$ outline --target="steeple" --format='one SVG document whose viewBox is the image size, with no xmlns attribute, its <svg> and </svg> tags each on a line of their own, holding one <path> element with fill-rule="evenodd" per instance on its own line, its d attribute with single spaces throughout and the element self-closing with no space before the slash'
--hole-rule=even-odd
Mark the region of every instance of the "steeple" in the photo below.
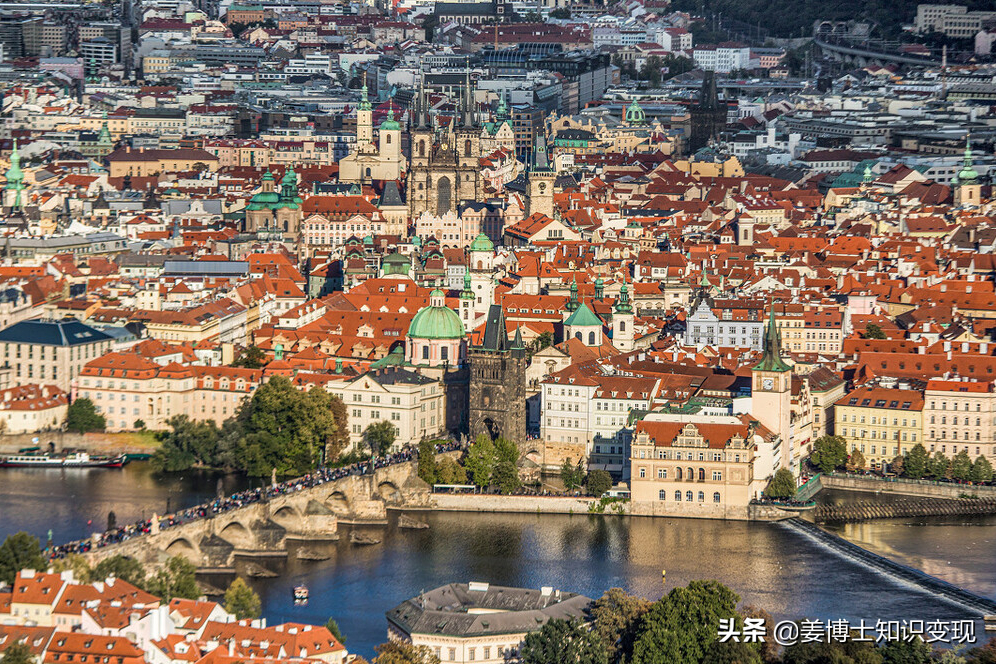
<svg viewBox="0 0 996 664">
<path fill-rule="evenodd" d="M 463 290 L 461 291 L 460 298 L 466 300 L 473 300 L 474 296 L 472 288 L 472 284 L 470 271 L 466 271 L 463 280 Z"/>
<path fill-rule="evenodd" d="M 424 84 L 424 76 L 420 74 L 417 98 L 416 113 L 416 118 L 417 128 L 427 128 L 427 115 L 428 115 L 426 106 Z"/>
<path fill-rule="evenodd" d="M 957 177 L 958 182 L 963 185 L 967 185 L 976 184 L 979 176 L 977 171 L 974 169 L 972 161 L 970 139 L 970 134 L 966 134 L 966 143 L 964 155 L 963 165 L 962 169 L 958 172 Z"/>
<path fill-rule="evenodd" d="M 516 332 L 513 339 L 511 348 L 514 349 L 524 350 L 525 348 L 521 332 L 521 326 L 516 326 Z"/>
<path fill-rule="evenodd" d="M 775 322 L 775 313 L 772 301 L 770 304 L 770 314 L 764 337 L 764 353 L 761 361 L 753 369 L 757 371 L 782 372 L 790 371 L 791 367 L 783 361 L 780 354 L 781 350 L 780 335 Z"/>
<path fill-rule="evenodd" d="M 632 314 L 633 308 L 629 300 L 629 292 L 627 284 L 624 278 L 620 291 L 617 303 L 614 309 L 615 313 L 622 314 Z"/>
<path fill-rule="evenodd" d="M 566 310 L 572 312 L 576 311 L 580 305 L 578 301 L 578 285 L 575 277 L 570 287 L 570 297 L 569 301 L 566 305 Z"/>
<path fill-rule="evenodd" d="M 368 111 L 372 110 L 372 105 L 368 98 L 368 88 L 366 78 L 366 73 L 364 73 L 363 78 L 363 85 L 361 89 L 361 99 L 359 105 L 359 110 Z"/>
<path fill-rule="evenodd" d="M 471 76 L 468 57 L 466 60 L 465 75 L 465 80 L 462 98 L 461 108 L 462 114 L 462 125 L 465 127 L 472 127 L 474 123 L 473 100 L 473 95 L 471 89 Z"/>
<path fill-rule="evenodd" d="M 23 173 L 20 167 L 20 156 L 17 150 L 17 140 L 14 139 L 13 146 L 13 150 L 10 157 L 10 167 L 6 172 L 6 188 L 15 192 L 12 208 L 20 210 L 22 206 L 21 193 L 23 189 Z"/>
</svg>

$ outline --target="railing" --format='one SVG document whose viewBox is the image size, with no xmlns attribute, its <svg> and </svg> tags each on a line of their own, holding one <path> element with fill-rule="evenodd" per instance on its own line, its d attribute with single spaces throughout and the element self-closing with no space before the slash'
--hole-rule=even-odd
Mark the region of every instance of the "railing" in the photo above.
<svg viewBox="0 0 996 664">
<path fill-rule="evenodd" d="M 925 479 L 919 479 L 896 477 L 883 477 L 875 475 L 867 475 L 851 473 L 844 473 L 832 472 L 825 475 L 830 478 L 853 479 L 857 479 L 880 482 L 914 485 L 946 487 L 964 487 L 967 489 L 976 490 L 991 491 L 996 492 L 996 485 L 992 484 L 979 484 L 970 482 L 952 481 L 944 481 Z"/>
</svg>

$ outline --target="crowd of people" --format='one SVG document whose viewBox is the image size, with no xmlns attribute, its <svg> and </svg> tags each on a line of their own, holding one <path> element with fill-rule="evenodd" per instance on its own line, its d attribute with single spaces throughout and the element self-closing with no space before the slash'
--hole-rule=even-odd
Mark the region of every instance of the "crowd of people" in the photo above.
<svg viewBox="0 0 996 664">
<path fill-rule="evenodd" d="M 80 540 L 57 546 L 51 546 L 46 550 L 51 558 L 61 558 L 74 553 L 83 553 L 152 532 L 154 528 L 165 529 L 223 513 L 283 495 L 333 482 L 349 476 L 365 475 L 379 468 L 415 460 L 418 454 L 414 448 L 407 446 L 398 452 L 340 467 L 323 467 L 298 478 L 238 492 L 226 497 L 222 496 L 211 502 L 184 509 L 172 514 L 141 520 L 132 524 L 116 527 L 85 540 Z M 463 448 L 461 443 L 452 441 L 435 445 L 437 453 L 453 451 Z"/>
</svg>

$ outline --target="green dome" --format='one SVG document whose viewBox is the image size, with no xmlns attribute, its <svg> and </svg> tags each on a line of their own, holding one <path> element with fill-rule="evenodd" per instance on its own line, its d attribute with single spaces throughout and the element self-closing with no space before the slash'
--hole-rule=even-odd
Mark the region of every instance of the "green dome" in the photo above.
<svg viewBox="0 0 996 664">
<path fill-rule="evenodd" d="M 458 314 L 452 309 L 444 305 L 439 306 L 429 306 L 419 310 L 412 320 L 408 333 L 409 338 L 434 340 L 455 339 L 462 339 L 465 335 L 464 326 Z M 429 297 L 443 299 L 444 293 L 439 290 L 434 290 Z"/>
<path fill-rule="evenodd" d="M 393 105 L 389 110 L 386 119 L 381 123 L 380 128 L 381 131 L 399 131 L 401 127 L 399 123 L 395 120 Z"/>
<path fill-rule="evenodd" d="M 634 100 L 627 108 L 625 112 L 625 118 L 628 124 L 641 124 L 645 123 L 646 119 L 645 113 L 636 100 Z"/>
<path fill-rule="evenodd" d="M 486 234 L 480 233 L 471 244 L 470 251 L 490 252 L 494 251 L 494 244 Z"/>
</svg>

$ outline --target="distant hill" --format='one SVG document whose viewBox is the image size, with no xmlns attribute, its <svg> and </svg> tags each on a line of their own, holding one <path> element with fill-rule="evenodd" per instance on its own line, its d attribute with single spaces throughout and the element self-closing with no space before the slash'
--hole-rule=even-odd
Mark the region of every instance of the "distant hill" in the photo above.
<svg viewBox="0 0 996 664">
<path fill-rule="evenodd" d="M 833 3 L 822 0 L 675 0 L 672 5 L 674 9 L 700 15 L 720 12 L 724 18 L 728 18 L 753 26 L 760 24 L 761 28 L 768 31 L 768 37 L 798 37 L 803 29 L 803 36 L 810 36 L 814 22 L 818 20 L 858 20 L 871 21 L 879 27 L 878 36 L 894 38 L 899 36 L 903 24 L 913 24 L 919 0 L 837 0 Z M 992 0 L 968 0 L 957 4 L 964 4 L 971 10 L 992 8 Z"/>
</svg>

